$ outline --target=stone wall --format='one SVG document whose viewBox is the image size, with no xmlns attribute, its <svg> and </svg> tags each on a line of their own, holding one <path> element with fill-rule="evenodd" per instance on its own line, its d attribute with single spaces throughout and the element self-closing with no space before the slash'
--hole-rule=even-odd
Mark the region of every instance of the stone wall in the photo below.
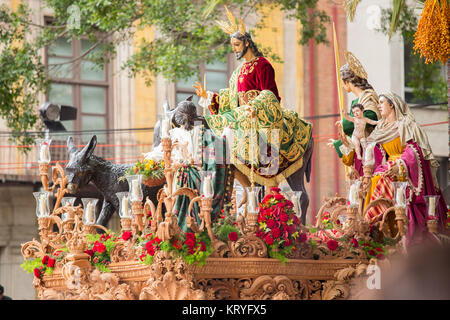
<svg viewBox="0 0 450 320">
<path fill-rule="evenodd" d="M 35 213 L 35 201 L 32 192 L 35 191 L 32 184 L 19 184 L 6 186 L 0 184 L 0 201 L 1 205 L 0 210 L 0 282 L 5 289 L 5 294 L 16 300 L 31 299 L 35 299 L 35 291 L 32 285 L 33 279 L 33 275 L 27 273 L 20 268 L 20 264 L 24 261 L 21 252 L 21 244 L 38 237 L 37 230 L 37 221 Z"/>
</svg>

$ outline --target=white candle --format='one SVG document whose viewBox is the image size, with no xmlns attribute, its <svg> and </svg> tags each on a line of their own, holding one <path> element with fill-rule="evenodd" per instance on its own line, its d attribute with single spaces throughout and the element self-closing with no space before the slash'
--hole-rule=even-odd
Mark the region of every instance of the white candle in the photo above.
<svg viewBox="0 0 450 320">
<path fill-rule="evenodd" d="M 210 176 L 206 176 L 203 185 L 203 195 L 206 197 L 212 197 L 211 188 L 212 190 L 211 183 L 211 178 Z"/>
<path fill-rule="evenodd" d="M 255 209 L 256 209 L 255 199 L 255 195 L 254 191 L 250 191 L 248 197 L 249 195 L 248 201 L 248 205 L 247 210 L 252 213 L 256 211 Z"/>
<path fill-rule="evenodd" d="M 404 194 L 403 193 L 403 188 L 399 187 L 398 189 L 397 187 L 396 198 L 397 205 L 402 207 L 405 206 Z"/>
<path fill-rule="evenodd" d="M 358 186 L 357 184 L 353 184 L 350 188 L 350 196 L 349 198 L 350 204 L 357 204 L 358 200 Z"/>
<path fill-rule="evenodd" d="M 139 184 L 138 186 L 139 181 L 137 180 L 132 180 L 132 196 L 133 194 L 132 200 L 137 200 L 139 197 Z"/>
<path fill-rule="evenodd" d="M 364 156 L 365 164 L 368 165 L 373 165 L 374 163 L 374 150 L 375 144 L 371 143 L 367 145 Z"/>
<path fill-rule="evenodd" d="M 430 197 L 429 200 L 429 210 L 428 212 L 429 216 L 433 216 L 434 218 L 435 214 L 436 198 L 434 197 Z"/>
<path fill-rule="evenodd" d="M 41 145 L 40 152 L 40 162 L 43 163 L 49 163 L 49 147 L 47 143 L 45 142 Z"/>
<path fill-rule="evenodd" d="M 291 200 L 293 203 L 293 209 L 296 214 L 299 214 L 299 212 L 298 199 L 296 195 L 295 194 L 292 196 L 292 200 Z"/>
<path fill-rule="evenodd" d="M 164 119 L 162 120 L 161 131 L 161 138 L 168 138 L 169 136 L 169 121 L 168 119 Z"/>
<path fill-rule="evenodd" d="M 128 199 L 127 197 L 123 197 L 122 200 L 122 213 L 123 217 L 129 217 L 129 208 Z"/>
<path fill-rule="evenodd" d="M 92 201 L 89 201 L 86 208 L 86 214 L 87 222 L 91 224 L 94 223 L 94 215 L 93 206 L 91 202 Z"/>
<path fill-rule="evenodd" d="M 46 198 L 45 194 L 41 194 L 39 200 L 40 212 L 40 217 L 47 216 L 47 211 Z"/>
</svg>

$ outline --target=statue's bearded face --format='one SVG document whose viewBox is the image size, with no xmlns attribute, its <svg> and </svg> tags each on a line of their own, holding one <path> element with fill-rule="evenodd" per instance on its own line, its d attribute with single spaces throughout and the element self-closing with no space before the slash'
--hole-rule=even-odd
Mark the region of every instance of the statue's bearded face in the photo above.
<svg viewBox="0 0 450 320">
<path fill-rule="evenodd" d="M 239 60 L 244 56 L 248 49 L 248 44 L 244 43 L 244 41 L 242 41 L 236 38 L 231 38 L 230 42 L 231 42 L 232 49 L 235 54 L 237 59 Z"/>
</svg>

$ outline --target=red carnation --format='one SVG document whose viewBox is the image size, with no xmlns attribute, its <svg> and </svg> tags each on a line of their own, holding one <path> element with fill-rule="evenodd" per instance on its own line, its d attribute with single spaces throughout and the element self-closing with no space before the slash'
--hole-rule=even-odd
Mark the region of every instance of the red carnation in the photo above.
<svg viewBox="0 0 450 320">
<path fill-rule="evenodd" d="M 267 222 L 267 227 L 271 229 L 275 228 L 276 227 L 276 223 L 273 219 L 269 219 Z"/>
<path fill-rule="evenodd" d="M 104 244 L 101 242 L 96 241 L 94 245 L 93 250 L 95 252 L 102 253 L 106 252 L 106 248 Z"/>
<path fill-rule="evenodd" d="M 380 255 L 379 253 L 376 257 L 378 258 L 376 259 L 383 260 L 385 259 L 385 255 L 380 253 Z"/>
<path fill-rule="evenodd" d="M 48 267 L 53 268 L 55 264 L 55 259 L 51 258 L 49 258 L 48 261 Z"/>
<path fill-rule="evenodd" d="M 358 242 L 354 237 L 351 242 L 352 242 L 353 247 L 356 248 L 359 246 L 358 243 Z"/>
<path fill-rule="evenodd" d="M 94 251 L 90 249 L 87 250 L 83 252 L 85 253 L 92 257 L 94 255 Z"/>
<path fill-rule="evenodd" d="M 194 241 L 195 243 L 195 234 L 193 233 L 188 232 L 187 234 L 186 232 L 186 239 L 190 239 Z"/>
<path fill-rule="evenodd" d="M 374 249 L 379 252 L 383 252 L 384 251 L 380 248 L 378 247 Z"/>
<path fill-rule="evenodd" d="M 362 246 L 369 247 L 370 247 L 370 244 L 366 242 L 362 244 L 364 245 Z"/>
<path fill-rule="evenodd" d="M 147 251 L 148 254 L 152 256 L 155 254 L 155 249 L 152 245 Z"/>
<path fill-rule="evenodd" d="M 373 250 L 372 249 L 368 251 L 368 254 L 372 256 L 376 256 L 378 254 Z"/>
<path fill-rule="evenodd" d="M 151 242 L 147 242 L 145 246 L 147 253 L 152 256 L 155 254 L 155 249 L 152 243 Z"/>
<path fill-rule="evenodd" d="M 293 207 L 293 203 L 289 200 L 286 200 L 285 204 L 287 205 L 285 206 L 292 207 Z"/>
<path fill-rule="evenodd" d="M 42 262 L 44 265 L 48 263 L 49 256 L 45 255 L 42 260 Z"/>
<path fill-rule="evenodd" d="M 306 242 L 307 238 L 307 237 L 306 233 L 302 233 L 299 235 L 299 239 L 302 243 Z"/>
<path fill-rule="evenodd" d="M 274 239 L 276 239 L 280 237 L 281 233 L 280 229 L 276 228 L 275 228 L 271 230 L 271 233 Z"/>
<path fill-rule="evenodd" d="M 161 243 L 161 239 L 160 239 L 157 237 L 156 237 L 152 240 L 153 244 L 155 241 L 158 245 L 159 244 Z"/>
<path fill-rule="evenodd" d="M 173 242 L 173 246 L 177 249 L 180 250 L 182 246 L 182 242 L 179 240 L 177 240 Z"/>
<path fill-rule="evenodd" d="M 283 195 L 279 194 L 277 194 L 274 196 L 276 200 L 280 201 L 284 199 L 285 199 Z"/>
<path fill-rule="evenodd" d="M 269 245 L 273 244 L 273 238 L 269 235 L 267 235 L 264 239 L 267 244 Z"/>
<path fill-rule="evenodd" d="M 283 202 L 279 202 L 278 204 L 277 202 L 277 207 L 282 208 L 283 208 L 287 205 Z"/>
<path fill-rule="evenodd" d="M 328 248 L 332 251 L 336 250 L 338 247 L 338 242 L 332 239 L 328 241 L 327 244 Z"/>
<path fill-rule="evenodd" d="M 200 247 L 200 251 L 206 251 L 206 246 L 204 242 L 199 242 Z"/>
<path fill-rule="evenodd" d="M 238 237 L 237 232 L 231 232 L 228 234 L 228 238 L 230 241 L 234 241 L 233 242 L 237 240 Z"/>
<path fill-rule="evenodd" d="M 285 213 L 281 213 L 279 217 L 280 221 L 285 222 L 287 222 L 289 220 L 289 216 Z"/>
<path fill-rule="evenodd" d="M 122 239 L 125 241 L 126 241 L 131 238 L 132 234 L 132 232 L 130 231 L 124 231 L 122 235 Z"/>
<path fill-rule="evenodd" d="M 270 188 L 271 193 L 272 192 L 278 193 L 282 190 L 281 189 L 277 187 L 274 187 Z"/>
<path fill-rule="evenodd" d="M 263 200 L 264 204 L 265 203 L 270 200 L 270 199 L 274 197 L 272 194 L 269 194 L 265 196 Z"/>
<path fill-rule="evenodd" d="M 291 239 L 287 239 L 284 243 L 284 247 L 285 245 L 286 247 L 291 245 L 292 244 L 292 240 Z"/>
<path fill-rule="evenodd" d="M 188 248 L 191 249 L 195 246 L 195 241 L 190 238 L 186 240 L 185 243 Z"/>
<path fill-rule="evenodd" d="M 35 277 L 40 278 L 41 277 L 41 273 L 40 269 L 36 268 L 35 267 L 34 272 Z"/>
</svg>

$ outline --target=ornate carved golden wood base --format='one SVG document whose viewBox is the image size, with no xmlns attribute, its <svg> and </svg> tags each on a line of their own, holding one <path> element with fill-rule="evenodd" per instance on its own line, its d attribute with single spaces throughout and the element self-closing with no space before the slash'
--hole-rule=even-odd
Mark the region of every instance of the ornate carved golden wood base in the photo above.
<svg viewBox="0 0 450 320">
<path fill-rule="evenodd" d="M 309 260 L 291 259 L 284 266 L 277 259 L 259 258 L 209 258 L 204 266 L 189 265 L 178 259 L 171 259 L 167 253 L 161 252 L 151 266 L 141 264 L 135 261 L 125 261 L 109 264 L 110 273 L 100 273 L 94 269 L 82 276 L 82 272 L 75 267 L 73 272 L 63 272 L 59 268 L 50 276 L 43 276 L 36 287 L 40 299 L 185 299 L 193 300 L 204 299 L 242 299 L 246 300 L 261 299 L 322 299 L 324 289 L 329 291 L 336 278 L 336 273 L 347 268 L 356 268 L 361 262 L 357 260 L 338 259 L 332 260 Z"/>
</svg>

